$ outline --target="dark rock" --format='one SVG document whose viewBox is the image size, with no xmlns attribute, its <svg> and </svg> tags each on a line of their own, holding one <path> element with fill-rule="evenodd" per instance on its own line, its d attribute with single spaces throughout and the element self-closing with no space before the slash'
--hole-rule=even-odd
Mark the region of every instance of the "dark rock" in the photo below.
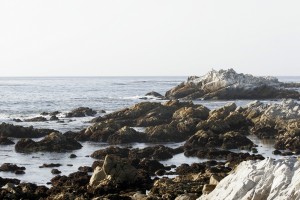
<svg viewBox="0 0 300 200">
<path fill-rule="evenodd" d="M 93 158 L 98 159 L 102 159 L 102 160 L 104 159 L 106 155 L 114 155 L 118 156 L 122 158 L 127 158 L 129 155 L 129 150 L 130 149 L 117 147 L 111 146 L 105 149 L 98 150 L 92 153 L 91 156 Z"/>
<path fill-rule="evenodd" d="M 56 121 L 60 119 L 56 116 L 54 115 L 50 117 L 50 121 Z"/>
<path fill-rule="evenodd" d="M 0 188 L 7 184 L 7 183 L 11 183 L 17 185 L 20 183 L 20 180 L 17 179 L 5 178 L 0 177 Z"/>
<path fill-rule="evenodd" d="M 26 170 L 26 168 L 24 167 L 20 167 L 14 164 L 9 163 L 5 163 L 0 166 L 0 171 L 9 172 L 15 172 L 19 170 L 24 171 L 22 170 Z"/>
<path fill-rule="evenodd" d="M 66 117 L 70 118 L 73 117 L 79 117 L 94 116 L 97 112 L 91 109 L 92 108 L 84 107 L 80 107 L 76 109 L 75 109 L 70 112 L 66 114 Z"/>
<path fill-rule="evenodd" d="M 138 132 L 134 130 L 134 129 L 127 126 L 125 126 L 117 131 L 117 132 L 113 134 L 108 137 L 107 142 L 110 144 L 121 144 L 128 143 L 141 142 L 145 142 L 146 140 L 146 135 L 143 133 Z"/>
<path fill-rule="evenodd" d="M 44 163 L 41 167 L 40 165 L 39 168 L 51 168 L 58 167 L 62 166 L 62 165 L 58 163 L 56 164 L 52 163 L 48 164 Z"/>
<path fill-rule="evenodd" d="M 162 95 L 154 91 L 150 92 L 144 95 L 147 96 L 151 96 L 162 99 L 166 98 Z"/>
<path fill-rule="evenodd" d="M 56 169 L 52 169 L 51 172 L 53 174 L 60 174 L 62 172 L 60 170 Z"/>
<path fill-rule="evenodd" d="M 26 173 L 22 170 L 17 170 L 16 169 L 15 174 L 19 175 L 24 174 Z"/>
<path fill-rule="evenodd" d="M 23 122 L 21 119 L 15 118 L 13 119 L 12 120 L 12 121 L 17 122 Z"/>
<path fill-rule="evenodd" d="M 50 114 L 47 112 L 42 112 L 40 115 L 45 116 Z"/>
<path fill-rule="evenodd" d="M 26 122 L 44 122 L 48 120 L 44 117 L 40 116 L 41 117 L 36 117 L 28 119 L 23 120 Z"/>
<path fill-rule="evenodd" d="M 167 172 L 163 169 L 160 169 L 158 170 L 154 173 L 158 176 L 162 176 Z"/>
<path fill-rule="evenodd" d="M 75 158 L 78 157 L 74 154 L 72 154 L 68 157 L 71 158 Z"/>
<path fill-rule="evenodd" d="M 279 150 L 274 150 L 272 153 L 275 155 L 280 155 L 282 152 Z"/>
<path fill-rule="evenodd" d="M 11 145 L 16 144 L 14 142 L 9 139 L 5 137 L 0 137 L 0 145 Z"/>
<path fill-rule="evenodd" d="M 60 133 L 53 132 L 47 136 L 42 140 L 38 142 L 36 142 L 30 139 L 21 139 L 15 146 L 15 150 L 18 152 L 36 152 L 40 151 L 59 152 L 63 152 L 71 150 L 75 150 L 79 149 L 83 146 L 82 145 L 76 141 L 72 139 L 68 139 L 67 137 Z"/>
<path fill-rule="evenodd" d="M 0 135 L 3 137 L 23 138 L 36 138 L 43 137 L 47 135 L 52 132 L 58 132 L 52 129 L 34 129 L 32 126 L 28 127 L 17 126 L 10 124 L 3 123 L 1 124 L 0 125 Z"/>
</svg>

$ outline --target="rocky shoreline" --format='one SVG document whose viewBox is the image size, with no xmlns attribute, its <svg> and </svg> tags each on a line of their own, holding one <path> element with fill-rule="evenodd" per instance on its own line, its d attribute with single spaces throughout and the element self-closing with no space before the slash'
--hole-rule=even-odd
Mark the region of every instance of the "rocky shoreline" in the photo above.
<svg viewBox="0 0 300 200">
<path fill-rule="evenodd" d="M 205 199 L 218 199 L 231 180 L 239 181 L 239 170 L 245 166 L 274 164 L 271 160 L 257 153 L 257 145 L 248 138 L 253 135 L 261 139 L 274 139 L 274 154 L 284 156 L 296 156 L 300 154 L 300 103 L 294 99 L 299 99 L 299 94 L 296 90 L 285 89 L 299 86 L 295 83 L 291 84 L 284 84 L 273 78 L 257 77 L 237 73 L 231 69 L 210 72 L 202 77 L 191 77 L 185 82 L 167 92 L 165 97 L 155 92 L 149 93 L 145 96 L 154 96 L 164 101 L 144 101 L 118 111 L 107 113 L 100 111 L 102 115 L 96 115 L 98 112 L 84 106 L 63 114 L 59 111 L 44 113 L 35 118 L 13 119 L 18 125 L 6 123 L 0 124 L 0 145 L 11 145 L 18 154 L 37 154 L 63 152 L 69 155 L 69 159 L 78 159 L 74 152 L 83 148 L 82 142 L 93 142 L 99 145 L 107 145 L 86 156 L 95 160 L 92 165 L 79 167 L 77 171 L 67 175 L 62 175 L 59 169 L 61 163 L 45 163 L 38 168 L 49 168 L 54 177 L 45 185 L 38 185 L 21 181 L 14 178 L 0 178 L 0 199 L 133 199 L 137 200 L 156 199 L 168 199 L 187 200 L 200 198 Z M 78 131 L 69 131 L 64 133 L 51 129 L 41 129 L 21 126 L 22 122 L 37 122 L 71 120 L 75 118 L 82 118 L 95 116 L 84 128 Z M 187 99 L 260 99 L 287 98 L 293 99 L 285 99 L 279 102 L 267 103 L 256 100 L 243 107 L 237 106 L 234 102 L 215 109 L 210 109 L 201 104 L 197 104 Z M 181 154 L 188 157 L 207 159 L 207 161 L 189 164 L 168 165 L 164 162 Z M 28 169 L 15 163 L 1 163 L 0 172 L 17 174 L 21 176 L 26 173 Z M 135 143 L 153 144 L 144 148 L 132 147 Z M 167 145 L 172 143 L 181 144 L 173 148 Z M 248 169 L 248 174 L 255 172 Z M 247 182 L 246 175 L 242 181 Z M 256 187 L 252 184 L 251 189 Z M 273 168 L 268 171 L 272 173 Z M 246 195 L 235 198 L 242 198 Z"/>
</svg>

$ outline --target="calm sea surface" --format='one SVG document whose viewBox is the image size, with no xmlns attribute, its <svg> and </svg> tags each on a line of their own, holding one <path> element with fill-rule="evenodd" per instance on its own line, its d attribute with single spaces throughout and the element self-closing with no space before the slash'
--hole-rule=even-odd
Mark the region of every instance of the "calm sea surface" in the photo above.
<svg viewBox="0 0 300 200">
<path fill-rule="evenodd" d="M 64 77 L 16 78 L 2 77 L 0 80 L 0 122 L 12 123 L 24 126 L 33 126 L 37 128 L 50 128 L 65 132 L 71 130 L 80 130 L 88 126 L 89 117 L 79 118 L 74 118 L 71 122 L 63 117 L 65 113 L 75 108 L 82 106 L 89 107 L 95 110 L 104 110 L 108 112 L 116 111 L 125 107 L 131 106 L 139 102 L 146 101 L 141 99 L 147 92 L 154 91 L 164 94 L 168 90 L 186 80 L 187 77 Z M 13 146 L 0 146 L 0 164 L 5 163 L 12 163 L 26 167 L 26 175 L 16 175 L 12 173 L 0 172 L 1 177 L 17 178 L 23 181 L 28 181 L 40 184 L 44 184 L 52 179 L 51 169 L 41 169 L 38 167 L 44 163 L 60 163 L 64 166 L 58 168 L 64 176 L 76 171 L 79 166 L 90 166 L 94 160 L 86 156 L 98 149 L 107 147 L 107 144 L 89 142 L 85 142 L 82 149 L 72 152 L 79 156 L 75 159 L 69 159 L 70 153 L 44 153 L 26 154 L 16 153 Z M 38 116 L 43 112 L 50 112 L 52 111 L 61 111 L 60 117 L 65 121 L 64 123 L 50 122 L 26 122 L 16 123 L 11 120 L 15 118 L 24 119 Z M 180 154 L 168 161 L 164 161 L 164 164 L 174 164 L 198 162 L 203 161 L 196 158 L 187 158 Z M 229 101 L 197 101 L 194 103 L 200 103 L 212 109 L 225 105 Z M 269 142 L 255 141 L 259 144 L 261 152 L 267 155 L 271 155 L 272 146 Z M 278 77 L 280 81 L 291 82 L 300 82 L 300 77 Z M 238 105 L 242 106 L 250 102 L 248 101 L 235 101 Z M 133 146 L 142 148 L 146 146 L 155 144 L 135 144 Z M 167 144 L 170 146 L 177 146 L 181 144 Z M 160 101 L 153 98 L 151 101 Z M 66 166 L 73 163 L 72 167 Z"/>
</svg>

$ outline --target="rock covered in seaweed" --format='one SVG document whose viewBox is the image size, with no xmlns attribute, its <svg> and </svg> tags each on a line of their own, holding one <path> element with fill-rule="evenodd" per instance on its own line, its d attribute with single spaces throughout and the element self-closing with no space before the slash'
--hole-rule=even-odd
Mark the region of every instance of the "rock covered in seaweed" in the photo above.
<svg viewBox="0 0 300 200">
<path fill-rule="evenodd" d="M 62 134 L 56 132 L 52 132 L 52 133 L 48 135 L 43 139 L 40 141 L 36 142 L 30 139 L 23 139 L 19 140 L 15 146 L 15 150 L 18 152 L 35 152 L 42 151 L 57 152 L 61 152 L 79 149 L 83 146 L 82 145 L 73 139 L 68 138 Z"/>
<path fill-rule="evenodd" d="M 297 91 L 283 88 L 282 83 L 277 80 L 279 79 L 272 77 L 256 77 L 252 75 L 239 73 L 235 72 L 232 68 L 227 70 L 212 70 L 205 75 L 200 77 L 192 76 L 194 77 L 189 77 L 187 81 L 182 83 L 174 88 L 166 92 L 166 97 L 170 99 L 196 99 L 200 98 L 209 99 L 265 99 L 288 98 L 292 98 L 299 99 L 300 95 Z"/>
</svg>

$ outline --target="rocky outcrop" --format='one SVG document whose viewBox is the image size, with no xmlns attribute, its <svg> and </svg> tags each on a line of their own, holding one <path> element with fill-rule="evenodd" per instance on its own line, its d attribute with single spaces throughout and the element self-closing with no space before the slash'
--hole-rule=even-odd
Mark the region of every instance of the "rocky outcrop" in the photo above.
<svg viewBox="0 0 300 200">
<path fill-rule="evenodd" d="M 136 192 L 137 188 L 138 189 L 145 191 L 149 186 L 152 182 L 151 178 L 146 174 L 132 166 L 128 160 L 112 155 L 106 155 L 105 159 L 102 167 L 97 166 L 89 182 L 89 186 L 95 191 L 95 193 L 99 192 L 103 192 L 103 189 L 108 187 L 116 192 L 123 188 L 130 189 L 128 188 L 134 188 Z"/>
<path fill-rule="evenodd" d="M 15 146 L 15 150 L 18 152 L 36 152 L 41 151 L 58 152 L 62 152 L 79 149 L 83 146 L 82 145 L 76 141 L 72 139 L 69 139 L 61 133 L 53 132 L 40 141 L 36 142 L 30 139 L 21 139 Z"/>
<path fill-rule="evenodd" d="M 163 104 L 155 102 L 144 102 L 136 104 L 132 107 L 111 113 L 101 117 L 96 118 L 91 121 L 98 122 L 82 131 L 74 138 L 81 141 L 92 140 L 90 141 L 108 142 L 114 144 L 134 142 L 170 142 L 183 141 L 189 137 L 195 132 L 195 128 L 198 122 L 207 118 L 209 114 L 209 109 L 201 105 L 195 105 L 191 102 L 180 102 L 176 100 L 172 101 L 169 101 Z M 129 127 L 141 127 L 148 127 L 144 133 L 138 133 Z"/>
<path fill-rule="evenodd" d="M 66 114 L 67 119 L 68 118 L 75 117 L 80 117 L 93 116 L 97 114 L 98 113 L 90 108 L 86 107 L 80 107 L 78 108 L 77 108 Z"/>
<path fill-rule="evenodd" d="M 269 158 L 262 161 L 249 161 L 243 162 L 229 175 L 222 180 L 210 194 L 201 196 L 198 200 L 230 200 L 253 199 L 279 200 L 286 199 L 300 199 L 300 193 L 298 187 L 300 183 L 300 162 L 295 158 L 290 158 L 275 160 Z"/>
<path fill-rule="evenodd" d="M 3 137 L 23 138 L 36 138 L 43 137 L 47 135 L 52 132 L 58 132 L 52 129 L 34 129 L 31 125 L 30 127 L 26 127 L 15 125 L 5 123 L 1 123 L 3 124 L 0 124 L 0 136 Z"/>
<path fill-rule="evenodd" d="M 209 72 L 205 75 L 200 77 L 192 76 L 194 77 L 189 77 L 187 81 L 182 83 L 174 88 L 166 92 L 166 97 L 170 99 L 196 99 L 200 98 L 207 99 L 267 99 L 288 98 L 292 98 L 299 99 L 300 95 L 297 91 L 284 88 L 282 83 L 277 79 L 273 77 L 257 77 L 250 75 L 246 74 L 242 74 L 236 73 L 232 68 L 227 70 L 218 70 L 220 71 L 213 70 Z"/>
<path fill-rule="evenodd" d="M 108 137 L 107 142 L 110 144 L 121 144 L 128 143 L 141 142 L 145 142 L 146 135 L 143 133 L 138 132 L 134 130 L 134 129 L 127 126 L 124 126 L 124 127 L 120 129 L 116 132 Z"/>
<path fill-rule="evenodd" d="M 201 149 L 211 148 L 215 148 L 220 147 L 226 149 L 239 149 L 237 148 L 249 149 L 253 146 L 253 142 L 245 136 L 237 132 L 235 132 L 231 131 L 224 134 L 220 134 L 220 135 L 214 133 L 210 131 L 206 131 L 200 130 L 186 141 L 185 146 L 185 148 L 190 149 L 192 148 L 195 149 L 203 148 Z"/>
</svg>

